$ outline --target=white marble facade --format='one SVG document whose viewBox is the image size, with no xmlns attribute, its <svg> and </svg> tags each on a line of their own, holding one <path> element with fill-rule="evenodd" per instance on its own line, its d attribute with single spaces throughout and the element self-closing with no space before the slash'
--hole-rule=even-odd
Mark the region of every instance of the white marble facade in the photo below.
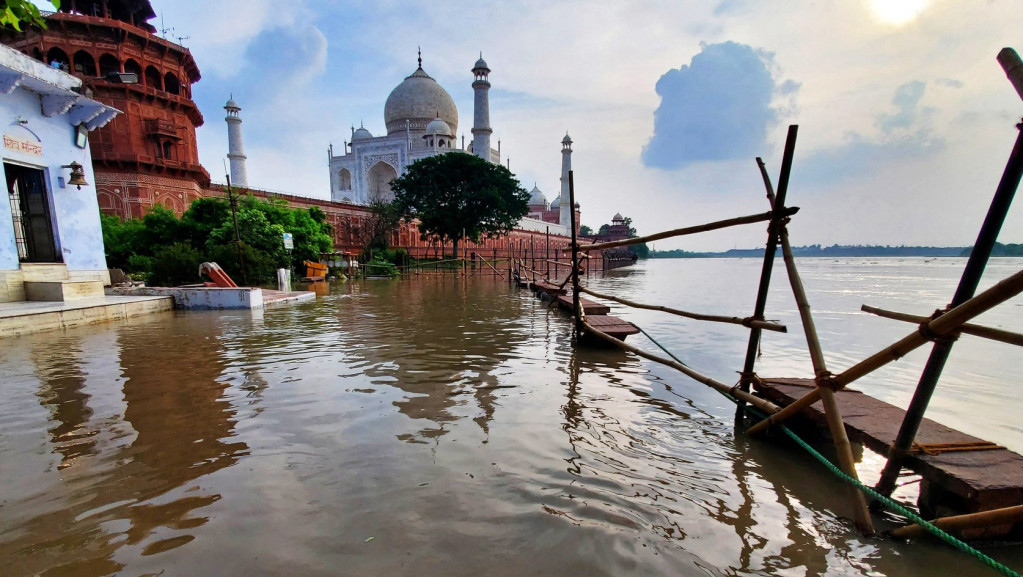
<svg viewBox="0 0 1023 577">
<path fill-rule="evenodd" d="M 378 200 L 387 202 L 393 199 L 390 181 L 405 172 L 407 166 L 419 159 L 447 152 L 473 153 L 471 144 L 466 151 L 458 143 L 458 112 L 453 100 L 444 88 L 423 70 L 421 57 L 418 68 L 391 92 L 385 104 L 385 117 L 386 135 L 374 136 L 365 127 L 353 128 L 350 140 L 345 142 L 340 155 L 336 155 L 332 146 L 329 153 L 331 200 L 365 205 Z M 473 68 L 475 97 L 474 133 L 487 136 L 480 139 L 488 144 L 490 134 L 488 93 L 490 85 L 487 78 L 490 71 L 481 56 Z M 490 149 L 488 155 L 480 155 L 495 163 L 501 163 L 499 150 Z"/>
</svg>

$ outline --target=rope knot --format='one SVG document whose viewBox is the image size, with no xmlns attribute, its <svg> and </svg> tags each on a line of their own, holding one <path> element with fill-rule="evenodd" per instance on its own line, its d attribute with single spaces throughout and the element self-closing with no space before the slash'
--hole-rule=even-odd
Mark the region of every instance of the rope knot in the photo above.
<svg viewBox="0 0 1023 577">
<path fill-rule="evenodd" d="M 955 332 L 942 335 L 934 331 L 930 328 L 929 323 L 945 314 L 948 309 L 937 309 L 927 320 L 918 326 L 918 331 L 921 336 L 927 340 L 935 342 L 940 341 L 956 341 L 959 334 Z"/>
<path fill-rule="evenodd" d="M 815 380 L 817 387 L 825 387 L 833 391 L 837 391 L 842 388 L 831 372 L 825 370 L 817 374 Z"/>
</svg>

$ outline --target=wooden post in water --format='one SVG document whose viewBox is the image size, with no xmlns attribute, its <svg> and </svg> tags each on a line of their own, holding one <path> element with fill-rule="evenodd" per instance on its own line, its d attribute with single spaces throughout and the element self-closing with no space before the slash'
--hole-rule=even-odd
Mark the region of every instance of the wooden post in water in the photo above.
<svg viewBox="0 0 1023 577">
<path fill-rule="evenodd" d="M 768 237 L 765 249 L 764 258 L 753 318 L 759 320 L 763 320 L 778 242 L 778 233 L 784 214 L 784 208 L 793 158 L 798 125 L 790 125 L 788 131 L 779 178 L 779 187 L 776 195 L 763 162 L 758 156 L 757 160 L 767 192 L 767 197 L 772 209 L 772 217 L 768 229 Z M 746 355 L 741 377 L 740 389 L 749 392 L 762 332 L 759 327 L 751 327 Z M 736 424 L 740 424 L 745 410 L 745 404 L 739 401 L 736 412 Z"/>
<path fill-rule="evenodd" d="M 779 232 L 779 238 L 790 283 L 802 322 L 815 375 L 815 381 L 822 400 L 828 425 L 834 444 L 840 468 L 853 479 L 858 479 L 851 444 L 846 431 L 836 399 L 835 390 L 831 388 L 831 374 L 827 368 L 810 309 L 810 305 L 797 270 L 788 237 L 787 229 L 783 226 Z M 848 485 L 847 489 L 853 508 L 853 514 L 857 526 L 865 535 L 872 535 L 874 530 L 864 494 L 854 487 Z"/>
<path fill-rule="evenodd" d="M 1019 133 L 966 266 L 949 308 L 953 308 L 970 299 L 974 295 L 1023 174 L 1023 122 L 1016 125 Z M 887 462 L 876 488 L 879 493 L 889 496 L 894 489 L 904 456 L 910 450 L 955 339 L 945 338 L 936 341 L 926 364 L 895 441 L 889 453 Z M 1014 88 L 1023 100 L 1023 65 L 1017 53 L 1010 48 L 1005 48 L 998 54 L 998 59 Z"/>
<path fill-rule="evenodd" d="M 545 265 L 546 263 L 545 273 L 548 278 L 550 277 L 550 265 L 549 261 L 550 257 L 550 238 L 549 225 L 547 225 L 545 233 Z"/>
<path fill-rule="evenodd" d="M 570 224 L 571 229 L 570 234 L 572 246 L 571 274 L 573 289 L 573 314 L 575 321 L 577 336 L 581 334 L 582 328 L 582 310 L 580 305 L 578 243 L 576 231 L 576 226 L 574 184 L 574 171 L 570 170 L 568 174 L 569 180 Z"/>
</svg>

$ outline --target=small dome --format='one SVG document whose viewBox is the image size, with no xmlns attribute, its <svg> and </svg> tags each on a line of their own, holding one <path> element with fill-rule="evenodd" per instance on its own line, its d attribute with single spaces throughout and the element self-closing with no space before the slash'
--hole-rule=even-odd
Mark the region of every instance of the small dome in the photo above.
<svg viewBox="0 0 1023 577">
<path fill-rule="evenodd" d="M 619 222 L 624 220 L 623 216 L 619 213 L 616 213 L 612 219 L 612 222 Z"/>
<path fill-rule="evenodd" d="M 566 134 L 562 141 L 563 144 L 570 144 L 573 142 L 567 132 L 566 133 Z"/>
<path fill-rule="evenodd" d="M 528 202 L 529 205 L 546 205 L 546 198 L 540 189 L 535 185 L 530 194 L 531 194 L 530 198 Z"/>
<path fill-rule="evenodd" d="M 355 130 L 352 136 L 352 142 L 360 141 L 374 138 L 368 130 L 363 127 L 358 128 L 360 129 Z"/>
<path fill-rule="evenodd" d="M 551 209 L 558 208 L 560 205 L 560 196 L 558 196 L 550 203 L 550 207 Z"/>
<path fill-rule="evenodd" d="M 487 64 L 481 55 L 481 56 L 476 62 L 474 66 L 473 70 L 480 69 L 484 69 L 489 70 L 489 68 Z"/>
<path fill-rule="evenodd" d="M 226 109 L 236 109 L 240 110 L 240 108 L 237 104 L 233 99 L 233 95 L 227 102 L 225 106 L 223 107 Z"/>
<path fill-rule="evenodd" d="M 431 121 L 426 127 L 426 135 L 452 136 L 451 128 L 447 123 L 438 117 Z"/>
</svg>

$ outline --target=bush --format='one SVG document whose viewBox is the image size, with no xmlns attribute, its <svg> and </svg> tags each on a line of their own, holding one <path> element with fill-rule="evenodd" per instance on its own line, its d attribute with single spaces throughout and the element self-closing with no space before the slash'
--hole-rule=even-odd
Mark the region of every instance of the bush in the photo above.
<svg viewBox="0 0 1023 577">
<path fill-rule="evenodd" d="M 203 255 L 189 244 L 178 242 L 158 250 L 154 256 L 151 268 L 151 273 L 148 284 L 155 286 L 177 286 L 183 284 L 194 284 L 202 281 L 198 271 L 200 265 L 203 261 Z"/>
</svg>

